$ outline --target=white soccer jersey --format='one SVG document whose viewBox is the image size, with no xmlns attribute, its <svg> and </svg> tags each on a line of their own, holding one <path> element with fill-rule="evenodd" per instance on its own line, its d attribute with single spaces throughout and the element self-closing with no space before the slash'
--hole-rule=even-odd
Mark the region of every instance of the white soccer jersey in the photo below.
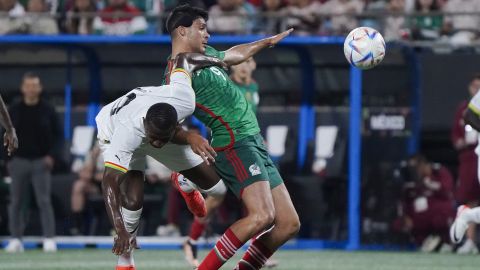
<svg viewBox="0 0 480 270">
<path fill-rule="evenodd" d="M 480 91 L 478 91 L 470 101 L 468 105 L 468 108 L 475 112 L 475 113 L 479 118 L 480 116 Z M 480 156 L 480 136 L 478 139 L 479 143 L 475 149 L 477 156 Z M 479 166 L 477 170 L 477 174 L 479 177 L 479 182 L 480 180 L 480 167 Z M 478 159 L 478 162 L 480 166 L 480 159 Z"/>
<path fill-rule="evenodd" d="M 160 153 L 171 150 L 171 152 L 180 151 L 176 148 L 181 148 L 181 151 L 191 151 L 190 147 L 183 146 L 167 145 L 160 149 L 153 148 L 147 141 L 143 121 L 149 108 L 156 103 L 167 103 L 173 106 L 177 110 L 178 121 L 182 120 L 193 113 L 195 106 L 195 95 L 190 83 L 190 78 L 185 72 L 176 72 L 171 75 L 171 84 L 158 87 L 140 87 L 133 90 L 104 107 L 99 113 L 96 118 L 98 133 L 98 138 L 102 149 L 105 166 L 125 172 L 130 169 L 144 170 L 145 164 L 145 156 L 149 155 L 161 162 L 171 169 L 179 169 L 179 166 L 173 165 L 158 159 L 162 159 Z M 190 153 L 182 153 L 184 158 L 193 160 L 195 164 L 192 166 L 199 165 L 197 157 L 190 157 L 191 154 L 196 155 L 192 152 Z M 181 162 L 180 157 L 177 161 Z"/>
<path fill-rule="evenodd" d="M 470 101 L 468 105 L 468 107 L 478 115 L 480 116 L 480 91 L 478 91 Z"/>
</svg>

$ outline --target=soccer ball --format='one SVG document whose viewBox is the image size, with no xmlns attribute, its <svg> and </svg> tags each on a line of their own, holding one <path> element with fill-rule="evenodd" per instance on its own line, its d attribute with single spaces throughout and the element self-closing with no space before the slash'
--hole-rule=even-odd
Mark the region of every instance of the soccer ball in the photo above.
<svg viewBox="0 0 480 270">
<path fill-rule="evenodd" d="M 373 28 L 367 27 L 358 27 L 350 32 L 346 38 L 344 44 L 344 53 L 346 58 L 350 64 L 361 69 L 370 69 L 378 65 L 383 59 L 385 55 L 385 48 L 386 50 L 385 42 L 381 34 Z"/>
</svg>

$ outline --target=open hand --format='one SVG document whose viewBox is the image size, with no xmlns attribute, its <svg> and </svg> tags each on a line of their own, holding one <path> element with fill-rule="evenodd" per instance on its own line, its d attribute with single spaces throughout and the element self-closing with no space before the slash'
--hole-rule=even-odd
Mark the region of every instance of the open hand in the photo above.
<svg viewBox="0 0 480 270">
<path fill-rule="evenodd" d="M 131 236 L 126 230 L 121 230 L 114 238 L 114 244 L 112 249 L 112 253 L 116 255 L 120 255 L 126 253 L 130 251 L 134 248 L 138 248 L 136 241 L 136 238 Z"/>
<path fill-rule="evenodd" d="M 210 145 L 207 140 L 200 135 L 194 133 L 190 133 L 187 139 L 187 140 L 191 147 L 194 153 L 195 153 L 201 157 L 207 165 L 211 165 L 209 161 L 214 162 L 215 162 L 216 153 L 212 147 Z"/>
<path fill-rule="evenodd" d="M 282 40 L 290 34 L 294 29 L 292 28 L 289 29 L 283 32 L 273 36 L 269 38 L 268 39 L 270 48 L 273 47 Z"/>
</svg>

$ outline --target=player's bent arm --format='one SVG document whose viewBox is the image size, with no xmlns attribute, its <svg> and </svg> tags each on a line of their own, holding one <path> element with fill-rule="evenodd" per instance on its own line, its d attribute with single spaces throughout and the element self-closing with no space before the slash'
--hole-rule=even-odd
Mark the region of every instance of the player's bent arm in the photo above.
<svg viewBox="0 0 480 270">
<path fill-rule="evenodd" d="M 1 96 L 0 97 L 0 123 L 7 132 L 14 130 L 14 128 L 10 118 L 5 104 Z"/>
<path fill-rule="evenodd" d="M 9 157 L 18 147 L 18 140 L 15 129 L 12 123 L 6 106 L 1 96 L 0 97 L 0 123 L 2 126 L 6 131 L 4 135 L 4 146 L 6 146 Z"/>
<path fill-rule="evenodd" d="M 475 130 L 480 132 L 480 118 L 479 114 L 478 114 L 469 107 L 470 108 L 467 108 L 463 117 L 466 124 L 467 124 L 473 127 Z"/>
<path fill-rule="evenodd" d="M 188 141 L 188 136 L 190 136 L 192 132 L 190 132 L 184 129 L 181 125 L 177 125 L 175 132 L 175 133 L 171 139 L 171 142 L 175 144 L 185 145 L 189 144 Z"/>
<path fill-rule="evenodd" d="M 254 42 L 237 45 L 225 51 L 225 55 L 223 61 L 229 66 L 238 64 L 243 62 L 251 57 L 257 53 L 261 50 L 265 48 L 274 46 L 283 39 L 291 33 L 294 30 L 291 28 L 279 34 L 263 39 Z"/>
<path fill-rule="evenodd" d="M 209 161 L 215 162 L 216 153 L 207 140 L 200 135 L 194 132 L 190 132 L 185 130 L 179 125 L 176 130 L 174 135 L 171 140 L 172 143 L 177 144 L 190 145 L 193 152 L 200 156 L 205 162 L 208 166 L 210 164 Z"/>
<path fill-rule="evenodd" d="M 125 173 L 121 171 L 113 168 L 106 167 L 103 177 L 102 184 L 102 188 L 103 196 L 108 216 L 109 216 L 111 223 L 115 230 L 117 234 L 126 233 L 125 225 L 120 210 L 121 204 L 120 195 L 120 191 L 119 182 L 120 176 Z"/>
</svg>

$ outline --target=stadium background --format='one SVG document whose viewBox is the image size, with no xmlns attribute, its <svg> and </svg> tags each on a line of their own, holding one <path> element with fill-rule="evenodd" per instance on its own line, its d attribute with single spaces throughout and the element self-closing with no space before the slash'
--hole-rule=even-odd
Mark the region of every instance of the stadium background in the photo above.
<svg viewBox="0 0 480 270">
<path fill-rule="evenodd" d="M 257 66 L 254 77 L 260 86 L 260 103 L 258 117 L 265 137 L 270 126 L 287 126 L 286 140 L 271 149 L 289 188 L 302 221 L 302 228 L 298 238 L 319 240 L 310 243 L 315 247 L 349 247 L 355 249 L 363 246 L 411 248 L 408 236 L 392 232 L 392 222 L 396 218 L 402 180 L 395 177 L 394 172 L 402 160 L 415 153 L 422 152 L 432 160 L 446 165 L 455 173 L 457 165 L 456 154 L 450 143 L 450 132 L 456 107 L 459 102 L 468 98 L 467 85 L 473 74 L 478 71 L 478 48 L 475 42 L 456 47 L 445 39 L 422 41 L 400 35 L 397 40 L 389 40 L 386 58 L 378 68 L 362 73 L 350 68 L 343 55 L 343 32 L 328 31 L 329 14 L 319 14 L 320 28 L 305 35 L 289 37 L 276 48 L 263 51 L 256 56 Z M 19 96 L 18 86 L 25 71 L 33 71 L 39 74 L 44 86 L 44 95 L 55 105 L 64 125 L 65 151 L 59 154 L 54 174 L 53 194 L 58 236 L 68 235 L 69 194 L 75 175 L 70 172 L 72 162 L 76 157 L 70 152 L 74 127 L 93 124 L 93 117 L 101 105 L 107 103 L 127 91 L 141 85 L 159 85 L 170 49 L 169 39 L 163 31 L 161 22 L 165 19 L 166 6 L 160 15 L 147 12 L 149 27 L 144 35 L 127 36 L 31 35 L 24 33 L 0 36 L 0 84 L 2 97 L 9 103 Z M 275 31 L 257 26 L 241 33 L 212 33 L 211 44 L 221 49 L 240 43 L 253 41 Z M 383 1 L 385 13 L 375 10 L 381 1 L 372 1 L 360 13 L 350 17 L 359 25 L 374 25 L 382 32 L 386 17 L 408 15 L 388 13 L 388 1 Z M 8 237 L 6 208 L 8 203 L 8 182 L 0 187 L 0 235 Z M 351 156 L 351 143 L 356 135 L 361 135 L 361 156 Z M 27 229 L 27 235 L 40 235 L 40 228 L 32 221 Z M 349 173 L 350 164 L 361 164 L 360 174 Z M 257 19 L 275 15 L 260 13 L 241 15 Z M 152 203 L 152 209 L 164 204 L 165 197 Z M 29 218 L 36 221 L 36 211 L 33 205 Z M 359 120 L 357 128 L 351 129 L 350 124 L 353 119 Z M 355 208 L 355 194 L 360 194 L 359 208 Z M 358 94 L 361 88 L 361 99 L 351 97 L 352 91 Z M 52 15 L 61 22 L 62 11 Z M 146 230 L 145 236 L 154 235 L 154 229 Z M 95 206 L 104 206 L 99 200 L 91 202 Z M 3 169 L 3 179 L 8 179 L 8 172 Z M 100 210 L 93 215 L 105 215 Z M 100 229 L 94 234 L 102 234 Z M 207 7 L 213 4 L 204 2 Z"/>
</svg>

